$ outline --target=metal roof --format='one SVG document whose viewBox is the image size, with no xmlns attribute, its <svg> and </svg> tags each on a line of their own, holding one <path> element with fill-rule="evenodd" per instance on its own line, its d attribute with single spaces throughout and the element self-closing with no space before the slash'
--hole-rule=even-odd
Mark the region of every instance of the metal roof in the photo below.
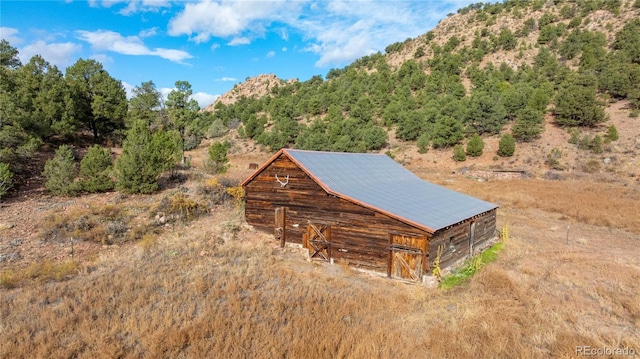
<svg viewBox="0 0 640 359">
<path fill-rule="evenodd" d="M 372 209 L 380 211 L 390 216 L 432 232 L 441 229 L 498 207 L 497 205 L 430 183 L 420 178 L 384 154 L 342 153 L 284 149 L 280 151 L 286 155 L 328 192 Z M 278 153 L 263 168 L 279 155 Z M 251 180 L 251 176 L 245 183 Z"/>
</svg>

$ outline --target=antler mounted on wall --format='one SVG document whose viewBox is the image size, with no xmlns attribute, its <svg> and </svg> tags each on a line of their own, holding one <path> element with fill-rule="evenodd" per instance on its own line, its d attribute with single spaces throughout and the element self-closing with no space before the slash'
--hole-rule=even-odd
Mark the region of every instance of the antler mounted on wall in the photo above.
<svg viewBox="0 0 640 359">
<path fill-rule="evenodd" d="M 289 175 L 286 176 L 286 180 L 287 181 L 283 182 L 279 179 L 277 173 L 275 176 L 277 182 L 280 183 L 281 187 L 285 187 L 288 183 L 289 181 Z"/>
</svg>

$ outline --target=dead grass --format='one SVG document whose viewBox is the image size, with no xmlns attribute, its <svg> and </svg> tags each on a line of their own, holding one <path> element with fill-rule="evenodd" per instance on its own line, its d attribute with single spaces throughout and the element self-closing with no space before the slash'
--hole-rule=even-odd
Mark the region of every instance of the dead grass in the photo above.
<svg viewBox="0 0 640 359">
<path fill-rule="evenodd" d="M 497 204 L 504 208 L 517 208 L 521 209 L 534 208 L 553 213 L 559 214 L 583 223 L 629 230 L 636 233 L 640 233 L 640 222 L 637 217 L 640 212 L 640 188 L 636 185 L 623 185 L 616 183 L 593 182 L 588 179 L 555 181 L 541 180 L 514 180 L 479 182 L 477 180 L 458 177 L 445 180 L 437 177 L 434 181 L 452 189 L 467 193 Z"/>
<path fill-rule="evenodd" d="M 0 308 L 3 338 L 0 357 L 34 357 L 138 357 L 144 358 L 217 357 L 299 357 L 402 358 L 427 357 L 458 358 L 481 357 L 523 358 L 573 357 L 576 345 L 619 347 L 636 346 L 640 339 L 640 305 L 636 304 L 640 286 L 640 258 L 630 249 L 638 246 L 638 233 L 575 222 L 571 213 L 554 214 L 542 210 L 569 211 L 571 207 L 543 203 L 558 195 L 554 181 L 545 193 L 536 191 L 539 201 L 521 198 L 521 188 L 514 182 L 456 182 L 450 185 L 483 193 L 489 200 L 501 200 L 500 222 L 509 222 L 512 237 L 496 262 L 487 264 L 464 285 L 445 291 L 368 276 L 342 267 L 305 261 L 299 252 L 279 249 L 270 236 L 249 230 L 235 209 L 220 210 L 177 231 L 144 238 L 135 248 L 123 253 L 104 254 L 89 270 L 82 270 L 73 278 L 60 282 L 19 282 L 16 289 L 2 289 Z M 613 186 L 608 193 L 612 200 L 629 195 L 626 188 Z M 589 202 L 602 196 L 592 192 L 580 201 Z M 528 187 L 542 191 L 542 186 L 523 181 Z M 566 242 L 566 226 L 573 228 Z M 542 209 L 525 208 L 529 202 Z"/>
<path fill-rule="evenodd" d="M 124 215 L 132 232 L 139 227 L 139 242 L 116 251 L 101 251 L 96 261 L 74 266 L 70 272 L 44 265 L 0 272 L 0 357 L 15 358 L 116 358 L 258 357 L 330 358 L 467 358 L 474 357 L 511 358 L 574 357 L 576 345 L 637 348 L 640 341 L 640 259 L 635 250 L 639 243 L 640 196 L 637 186 L 581 180 L 524 180 L 480 182 L 459 176 L 431 174 L 429 180 L 501 205 L 497 224 L 509 223 L 511 238 L 495 262 L 486 264 L 464 284 L 445 291 L 364 275 L 345 266 L 307 262 L 299 251 L 279 249 L 271 236 L 252 231 L 243 221 L 242 209 L 231 204 L 243 194 L 234 189 L 245 171 L 244 165 L 227 180 L 192 179 L 177 189 L 167 190 L 135 208 L 130 203 L 147 201 L 141 197 L 123 199 L 120 210 L 94 206 L 83 210 L 71 207 L 44 221 L 63 236 L 72 233 L 82 215 L 99 224 Z M 183 193 L 180 203 L 207 203 L 209 213 L 167 231 L 150 232 L 137 220 L 155 216 L 154 207 L 166 194 L 168 202 L 177 193 Z"/>
<path fill-rule="evenodd" d="M 44 220 L 40 228 L 40 235 L 43 240 L 66 240 L 70 238 L 107 244 L 130 239 L 127 235 L 128 228 L 131 217 L 127 210 L 117 205 L 91 205 L 86 208 L 80 207 L 76 207 L 60 211 L 56 210 L 45 216 Z"/>
</svg>

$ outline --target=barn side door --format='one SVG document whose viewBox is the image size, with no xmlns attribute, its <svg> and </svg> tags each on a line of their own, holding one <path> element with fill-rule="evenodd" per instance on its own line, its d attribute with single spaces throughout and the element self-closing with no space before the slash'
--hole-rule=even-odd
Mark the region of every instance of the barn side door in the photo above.
<svg viewBox="0 0 640 359">
<path fill-rule="evenodd" d="M 415 281 L 422 281 L 422 276 L 427 270 L 427 238 L 423 235 L 413 235 L 391 234 L 389 250 L 390 254 L 388 271 L 388 275 L 393 278 Z"/>
<path fill-rule="evenodd" d="M 303 234 L 303 246 L 309 250 L 309 258 L 313 259 L 317 259 L 325 261 L 329 261 L 331 257 L 331 227 L 326 224 L 316 224 L 309 222 L 307 226 L 307 232 Z"/>
<path fill-rule="evenodd" d="M 281 247 L 284 247 L 286 239 L 286 207 L 277 207 L 275 210 L 275 214 L 274 235 L 275 239 L 280 242 Z"/>
</svg>

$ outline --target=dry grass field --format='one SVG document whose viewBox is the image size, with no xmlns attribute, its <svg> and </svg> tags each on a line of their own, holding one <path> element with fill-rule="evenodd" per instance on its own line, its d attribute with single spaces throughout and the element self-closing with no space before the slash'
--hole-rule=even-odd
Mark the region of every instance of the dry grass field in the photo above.
<svg viewBox="0 0 640 359">
<path fill-rule="evenodd" d="M 432 289 L 362 273 L 340 264 L 333 265 L 307 261 L 297 249 L 280 249 L 270 235 L 254 231 L 242 221 L 242 211 L 230 204 L 212 207 L 211 214 L 116 248 L 102 248 L 58 275 L 17 282 L 16 288 L 0 288 L 0 358 L 179 358 L 217 357 L 234 358 L 421 358 L 525 358 L 576 357 L 575 346 L 640 349 L 640 257 L 637 249 L 640 242 L 640 191 L 637 185 L 607 184 L 579 181 L 516 180 L 480 182 L 460 176 L 432 174 L 429 179 L 451 188 L 500 204 L 499 226 L 508 222 L 512 235 L 497 261 L 483 267 L 468 283 L 450 290 Z M 132 205 L 124 200 L 122 206 Z"/>
</svg>

